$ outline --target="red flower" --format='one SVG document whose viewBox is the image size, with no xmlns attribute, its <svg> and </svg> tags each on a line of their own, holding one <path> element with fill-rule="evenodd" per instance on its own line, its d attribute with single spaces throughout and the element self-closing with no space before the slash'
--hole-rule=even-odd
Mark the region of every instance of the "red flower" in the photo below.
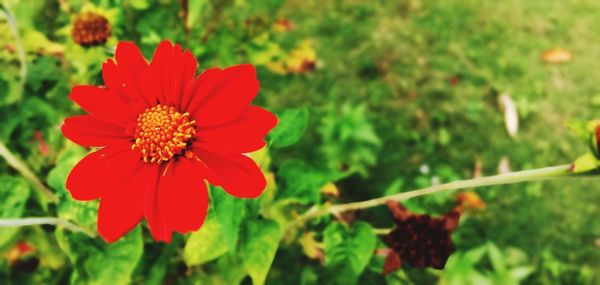
<svg viewBox="0 0 600 285">
<path fill-rule="evenodd" d="M 73 169 L 66 180 L 66 186 L 75 200 L 87 200 L 100 199 L 97 225 L 99 234 L 108 242 L 114 242 L 145 218 L 155 239 L 169 242 L 173 231 L 183 233 L 199 229 L 204 221 L 209 203 L 205 179 L 212 184 L 220 186 L 231 195 L 242 198 L 253 198 L 259 196 L 266 186 L 266 180 L 256 163 L 243 154 L 259 149 L 265 145 L 264 137 L 277 123 L 277 118 L 267 110 L 249 104 L 259 92 L 259 86 L 254 67 L 250 65 L 239 65 L 223 69 L 211 68 L 196 77 L 197 62 L 190 52 L 165 40 L 156 49 L 151 62 L 147 62 L 134 43 L 122 42 L 116 47 L 115 60 L 109 59 L 102 65 L 102 72 L 106 87 L 86 86 L 75 86 L 69 97 L 90 114 L 67 118 L 62 127 L 63 135 L 81 146 L 101 148 L 85 157 Z"/>
</svg>

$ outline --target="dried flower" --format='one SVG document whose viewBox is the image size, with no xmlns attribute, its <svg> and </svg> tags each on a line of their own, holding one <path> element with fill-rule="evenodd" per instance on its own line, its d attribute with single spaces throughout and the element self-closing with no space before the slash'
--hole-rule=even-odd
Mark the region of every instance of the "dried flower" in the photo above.
<svg viewBox="0 0 600 285">
<path fill-rule="evenodd" d="M 71 34 L 74 41 L 78 44 L 85 47 L 102 45 L 107 41 L 111 34 L 111 26 L 107 19 L 102 15 L 88 11 L 77 15 L 72 25 Z"/>
<path fill-rule="evenodd" d="M 446 261 L 455 248 L 451 239 L 451 235 L 458 224 L 460 213 L 454 210 L 440 217 L 436 218 L 426 214 L 422 215 L 411 213 L 402 205 L 392 201 L 389 201 L 388 206 L 392 212 L 396 226 L 397 227 L 385 236 L 385 242 L 393 251 L 388 255 L 384 269 L 384 274 L 394 271 L 404 264 L 419 268 L 431 267 L 436 269 L 440 269 L 444 268 Z"/>
</svg>

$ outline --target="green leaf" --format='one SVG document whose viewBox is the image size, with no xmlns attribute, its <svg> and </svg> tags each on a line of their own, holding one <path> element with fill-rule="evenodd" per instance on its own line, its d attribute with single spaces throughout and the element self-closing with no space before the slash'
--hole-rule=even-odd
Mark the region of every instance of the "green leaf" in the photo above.
<svg viewBox="0 0 600 285">
<path fill-rule="evenodd" d="M 531 266 L 519 266 L 521 267 L 517 267 L 510 270 L 510 275 L 514 280 L 519 281 L 523 280 L 524 279 L 528 276 L 535 272 L 535 267 Z"/>
<path fill-rule="evenodd" d="M 205 11 L 207 9 L 207 5 L 211 2 L 204 0 L 189 0 L 188 5 L 188 14 L 187 21 L 186 23 L 187 27 L 193 27 L 196 22 L 201 16 Z"/>
<path fill-rule="evenodd" d="M 16 68 L 5 67 L 7 68 L 2 72 L 13 71 L 8 73 L 0 73 L 0 106 L 12 104 L 21 100 L 23 96 L 23 85 L 15 74 L 18 74 Z"/>
<path fill-rule="evenodd" d="M 247 272 L 242 263 L 242 261 L 238 255 L 224 255 L 215 262 L 207 264 L 202 267 L 202 271 L 197 271 L 194 275 L 190 276 L 190 280 L 194 280 L 194 284 L 212 284 L 216 285 L 221 284 L 234 285 L 239 284 L 247 277 Z"/>
<path fill-rule="evenodd" d="M 490 242 L 490 243 L 487 244 L 488 255 L 493 268 L 496 272 L 503 273 L 507 270 L 507 267 L 504 258 L 503 254 L 500 251 L 497 246 Z"/>
<path fill-rule="evenodd" d="M 581 120 L 576 120 L 572 119 L 568 121 L 567 120 L 566 127 L 570 130 L 576 135 L 582 139 L 583 139 L 587 140 L 590 135 L 594 131 L 589 129 L 589 123 Z"/>
<path fill-rule="evenodd" d="M 591 171 L 596 169 L 600 167 L 600 162 L 593 153 L 587 153 L 579 157 L 573 162 L 571 171 L 574 173 L 583 173 Z"/>
<path fill-rule="evenodd" d="M 145 276 L 144 284 L 149 285 L 160 285 L 165 283 L 164 280 L 166 275 L 169 268 L 169 256 L 172 251 L 167 248 L 162 250 L 161 251 L 160 256 L 156 260 L 149 268 L 149 269 Z M 148 258 L 148 254 L 146 254 L 145 257 Z"/>
<path fill-rule="evenodd" d="M 209 214 L 203 226 L 197 231 L 190 235 L 185 245 L 183 255 L 184 260 L 187 265 L 190 266 L 200 265 L 204 263 L 212 260 L 220 256 L 228 251 L 228 247 L 225 241 L 225 236 L 221 230 L 217 220 L 214 215 Z"/>
<path fill-rule="evenodd" d="M 39 259 L 41 267 L 48 267 L 57 270 L 63 267 L 66 261 L 66 257 L 59 247 L 53 235 L 49 234 L 40 227 L 31 227 L 28 232 L 27 241 L 35 248 L 38 253 L 37 255 Z"/>
<path fill-rule="evenodd" d="M 277 223 L 267 220 L 255 220 L 247 222 L 247 229 L 244 242 L 240 249 L 240 255 L 243 261 L 244 268 L 245 268 L 253 281 L 254 285 L 264 284 L 268 273 L 275 256 L 281 237 L 281 233 L 280 228 Z"/>
<path fill-rule="evenodd" d="M 18 177 L 0 176 L 0 177 L 0 218 L 20 218 L 24 212 L 26 202 L 30 194 L 30 188 L 26 181 Z M 14 235 L 19 231 L 19 228 L 2 228 L 0 231 L 0 247 L 1 247 L 11 240 Z"/>
<path fill-rule="evenodd" d="M 292 160 L 284 163 L 280 168 L 278 175 L 282 180 L 284 184 L 284 190 L 280 191 L 283 198 L 286 198 L 302 204 L 319 203 L 321 198 L 320 188 L 329 182 L 335 181 L 346 176 L 348 174 L 325 169 L 317 169 L 299 160 Z"/>
<path fill-rule="evenodd" d="M 40 91 L 40 90 L 45 82 L 56 81 L 61 78 L 62 71 L 59 67 L 59 63 L 57 59 L 49 56 L 39 58 L 30 65 L 29 64 L 26 82 L 34 91 Z"/>
<path fill-rule="evenodd" d="M 240 284 L 247 275 L 246 269 L 244 268 L 243 263 L 239 256 L 233 256 L 228 255 L 223 258 L 220 258 L 217 263 L 217 266 L 219 270 L 219 275 L 215 274 L 223 281 L 216 284 Z"/>
<path fill-rule="evenodd" d="M 324 234 L 325 256 L 325 265 L 328 270 L 333 276 L 337 276 L 336 280 L 337 284 L 355 284 L 358 278 L 368 264 L 376 245 L 376 237 L 371 226 L 364 222 L 357 222 L 350 229 L 339 223 L 331 223 L 325 230 Z"/>
<path fill-rule="evenodd" d="M 211 208 L 214 213 L 215 218 L 221 232 L 223 240 L 231 252 L 235 252 L 239 236 L 240 225 L 246 213 L 246 200 L 240 199 L 233 197 L 220 188 L 210 186 Z"/>
<path fill-rule="evenodd" d="M 148 2 L 148 0 L 130 0 L 130 2 L 129 2 L 134 9 L 141 10 L 147 9 L 150 5 Z"/>
<path fill-rule="evenodd" d="M 368 167 L 375 165 L 378 157 L 378 153 L 382 146 L 382 142 L 375 130 L 375 128 L 368 116 L 366 104 L 356 105 L 345 104 L 341 106 L 333 105 L 322 119 L 321 124 L 318 130 L 322 137 L 322 142 L 319 147 L 330 168 L 337 169 L 348 167 L 350 171 L 357 172 L 365 177 L 369 174 Z"/>
<path fill-rule="evenodd" d="M 61 248 L 67 255 L 75 268 L 71 278 L 71 284 L 110 284 L 114 285 L 127 284 L 131 284 L 131 276 L 142 256 L 143 252 L 143 244 L 141 227 L 139 226 L 113 244 L 108 244 L 99 239 L 91 239 L 83 234 L 67 232 L 60 228 L 56 230 L 56 238 Z"/>
<path fill-rule="evenodd" d="M 309 112 L 308 108 L 301 108 L 299 109 L 288 109 L 278 114 L 279 121 L 277 126 L 271 131 L 268 137 L 269 145 L 275 147 L 282 147 L 289 146 L 298 142 L 304 133 L 307 127 L 309 118 Z"/>
</svg>

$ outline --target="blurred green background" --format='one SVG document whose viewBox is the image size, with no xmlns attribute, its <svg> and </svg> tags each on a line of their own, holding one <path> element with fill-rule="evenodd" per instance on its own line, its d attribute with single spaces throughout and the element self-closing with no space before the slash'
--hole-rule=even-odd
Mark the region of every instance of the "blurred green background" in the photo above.
<svg viewBox="0 0 600 285">
<path fill-rule="evenodd" d="M 339 193 L 298 202 L 298 212 L 315 203 L 358 201 L 463 178 L 568 163 L 588 147 L 565 127 L 569 119 L 593 120 L 600 105 L 600 1 L 517 0 L 495 1 L 457 0 L 434 1 L 416 0 L 383 1 L 245 0 L 186 1 L 164 0 L 94 1 L 4 0 L 0 17 L 0 141 L 64 201 L 71 199 L 64 189 L 64 177 L 70 168 L 60 163 L 77 161 L 85 151 L 66 142 L 59 131 L 63 118 L 81 112 L 66 96 L 75 84 L 102 84 L 100 68 L 119 40 L 136 41 L 148 59 L 161 39 L 169 39 L 194 52 L 202 69 L 248 62 L 256 65 L 262 90 L 254 103 L 307 122 L 306 131 L 296 145 L 270 149 L 271 169 L 278 185 L 290 185 L 292 169 L 305 168 L 315 172 L 345 171 L 344 178 L 329 178 Z M 453 238 L 458 249 L 442 271 L 407 268 L 384 277 L 381 273 L 383 257 L 375 255 L 354 282 L 358 284 L 600 284 L 600 189 L 597 178 L 525 183 L 477 191 L 485 203 L 485 208 L 465 214 Z M 101 242 L 72 244 L 63 231 L 47 225 L 17 229 L 0 229 L 0 284 L 116 283 L 159 284 L 229 284 L 218 264 L 223 258 L 208 264 L 192 264 L 180 257 L 187 237 L 179 237 L 170 245 L 154 244 L 145 231 L 143 252 L 122 279 L 113 280 L 105 276 L 119 276 L 119 262 L 107 273 L 102 263 L 118 259 L 113 252 L 127 252 L 125 247 L 108 249 Z M 57 216 L 76 222 L 85 215 L 95 218 L 94 205 L 75 210 L 66 202 L 45 207 L 34 198 L 33 190 L 5 160 L 0 161 L 0 218 Z M 318 259 L 306 255 L 307 242 L 297 238 L 288 238 L 277 251 L 265 284 L 331 284 L 336 276 Z M 82 10 L 104 15 L 111 26 L 111 36 L 101 46 L 81 47 L 71 39 L 71 23 Z M 453 207 L 456 192 L 409 200 L 406 205 L 415 212 L 441 214 Z M 375 229 L 392 227 L 388 212 L 384 207 L 356 213 L 347 219 L 368 221 Z M 323 227 L 332 221 L 324 220 L 307 227 L 321 241 Z M 509 135 L 505 126 L 506 120 L 519 122 L 518 132 Z M 251 284 L 251 277 L 241 277 L 242 284 Z M 509 116 L 513 103 L 518 116 Z M 92 245 L 99 250 L 86 255 Z M 325 183 L 315 182 L 316 191 Z"/>
</svg>

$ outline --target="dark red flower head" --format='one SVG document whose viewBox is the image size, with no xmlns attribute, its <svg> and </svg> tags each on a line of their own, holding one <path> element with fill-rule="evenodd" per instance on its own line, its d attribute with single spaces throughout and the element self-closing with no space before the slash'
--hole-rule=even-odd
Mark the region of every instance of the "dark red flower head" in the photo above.
<svg viewBox="0 0 600 285">
<path fill-rule="evenodd" d="M 75 86 L 69 97 L 90 114 L 67 118 L 62 127 L 63 135 L 82 146 L 101 148 L 82 159 L 69 174 L 65 185 L 75 200 L 101 199 L 98 214 L 98 231 L 105 240 L 113 243 L 145 218 L 155 239 L 169 242 L 173 231 L 181 233 L 197 230 L 203 224 L 209 203 L 206 181 L 221 187 L 231 195 L 242 198 L 258 197 L 266 187 L 266 180 L 256 163 L 244 154 L 260 149 L 265 145 L 264 137 L 277 123 L 277 118 L 267 110 L 249 105 L 260 89 L 253 65 L 239 65 L 223 69 L 211 68 L 196 77 L 197 62 L 191 53 L 165 40 L 157 48 L 149 64 L 132 42 L 120 42 L 116 49 L 115 60 L 109 59 L 101 66 L 106 87 L 86 86 Z"/>
<path fill-rule="evenodd" d="M 95 46 L 104 44 L 110 36 L 111 32 L 111 26 L 107 19 L 102 15 L 90 12 L 85 12 L 77 15 L 73 23 L 71 31 L 71 35 L 74 41 L 78 44 L 85 47 L 90 46 Z"/>
<path fill-rule="evenodd" d="M 454 250 L 454 246 L 451 239 L 451 235 L 457 226 L 460 215 L 459 211 L 452 211 L 438 218 L 431 217 L 429 214 L 421 215 L 410 213 L 405 207 L 391 200 L 388 204 L 392 212 L 397 227 L 387 235 L 384 240 L 388 246 L 392 249 L 387 258 L 384 270 L 384 275 L 399 268 L 404 263 L 414 267 L 420 268 L 431 267 L 437 269 L 442 269 L 450 255 Z"/>
</svg>

